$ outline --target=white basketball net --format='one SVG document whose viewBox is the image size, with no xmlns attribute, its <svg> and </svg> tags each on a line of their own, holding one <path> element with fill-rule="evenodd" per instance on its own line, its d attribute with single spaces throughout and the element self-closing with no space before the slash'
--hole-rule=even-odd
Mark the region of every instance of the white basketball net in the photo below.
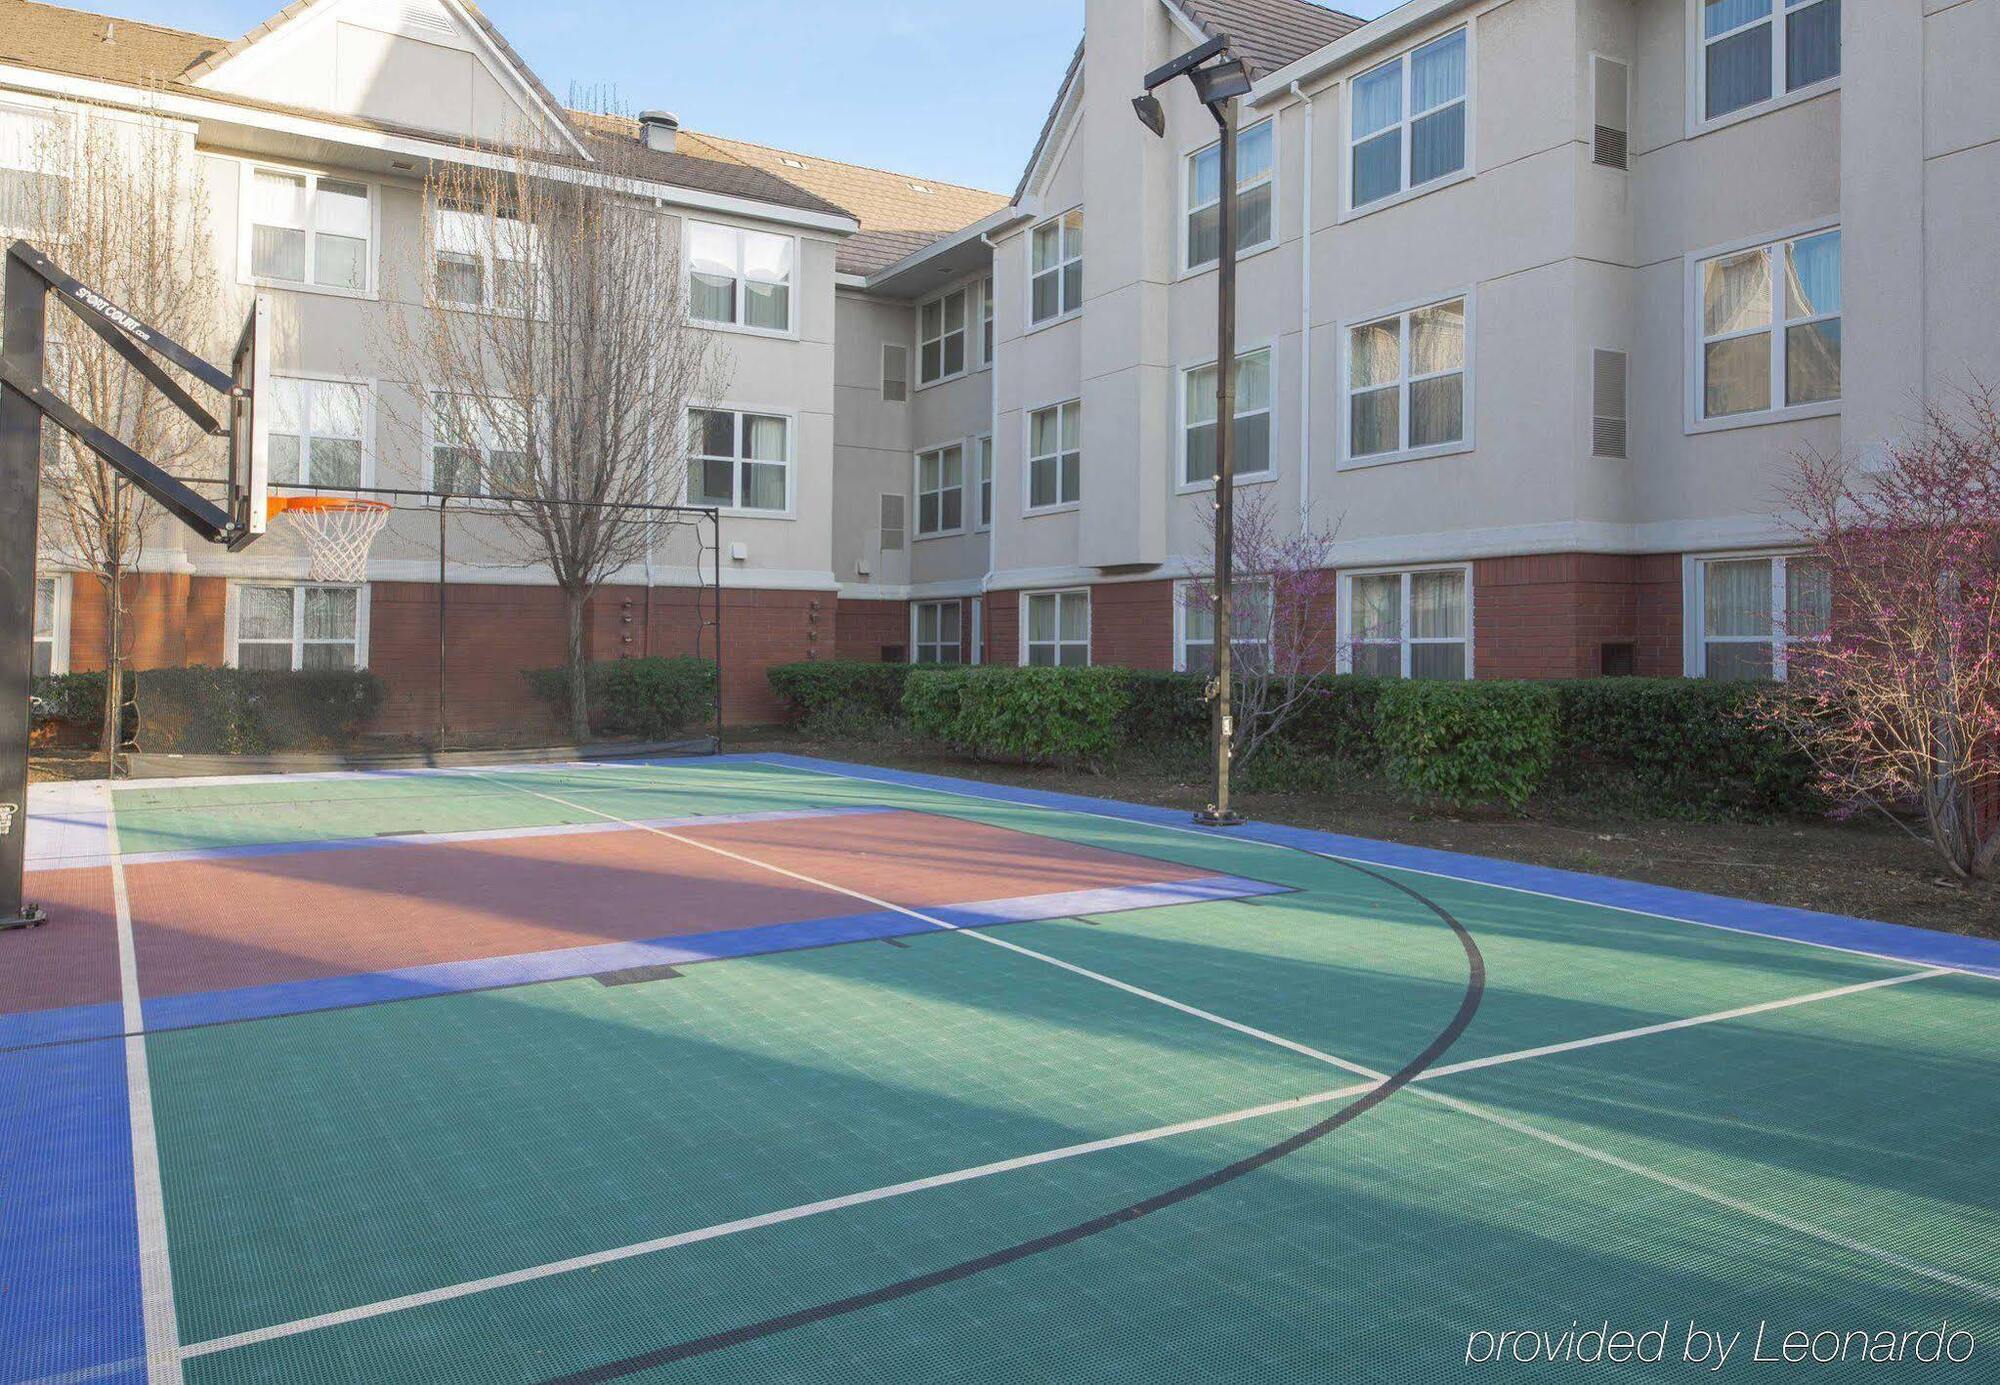
<svg viewBox="0 0 2000 1385">
<path fill-rule="evenodd" d="M 391 512 L 389 506 L 357 503 L 311 508 L 288 508 L 276 516 L 290 523 L 309 554 L 309 576 L 312 581 L 352 585 L 366 580 L 368 556 L 374 540 L 387 523 Z"/>
</svg>

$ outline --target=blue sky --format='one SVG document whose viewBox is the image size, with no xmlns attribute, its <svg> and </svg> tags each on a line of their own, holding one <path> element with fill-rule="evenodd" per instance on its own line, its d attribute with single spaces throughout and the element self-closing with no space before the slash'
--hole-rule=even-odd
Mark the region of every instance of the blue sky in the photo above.
<svg viewBox="0 0 2000 1385">
<path fill-rule="evenodd" d="M 1011 193 L 1082 28 L 1083 0 L 978 0 L 730 0 L 724 4 L 636 4 L 631 0 L 482 0 L 482 8 L 560 98 L 577 89 L 608 89 L 624 109 L 672 109 L 692 129 Z M 73 0 L 77 7 L 233 38 L 268 18 L 284 0 Z M 1373 18 L 1398 0 L 1349 0 L 1349 11 Z M 843 84 L 846 73 L 863 76 L 858 88 Z"/>
</svg>

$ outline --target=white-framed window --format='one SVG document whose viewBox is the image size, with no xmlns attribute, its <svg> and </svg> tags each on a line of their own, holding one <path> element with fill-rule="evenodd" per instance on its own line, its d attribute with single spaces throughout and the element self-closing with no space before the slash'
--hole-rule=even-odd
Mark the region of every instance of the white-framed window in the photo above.
<svg viewBox="0 0 2000 1385">
<path fill-rule="evenodd" d="M 1841 399 L 1842 307 L 1843 279 L 1840 229 L 1833 228 L 1694 261 L 1692 293 L 1697 356 L 1692 366 L 1694 423 L 1795 410 L 1826 411 Z"/>
<path fill-rule="evenodd" d="M 71 581 L 67 574 L 37 576 L 34 594 L 32 675 L 41 676 L 67 673 L 69 650 L 69 604 Z"/>
<path fill-rule="evenodd" d="M 912 607 L 914 663 L 958 664 L 962 662 L 962 602 L 954 600 L 915 602 Z"/>
<path fill-rule="evenodd" d="M 374 187 L 353 179 L 274 167 L 246 165 L 244 252 L 250 278 L 256 283 L 293 287 L 306 286 L 348 294 L 366 294 L 373 289 Z"/>
<path fill-rule="evenodd" d="M 981 345 L 980 360 L 982 365 L 992 366 L 995 356 L 995 321 L 996 317 L 995 280 L 990 274 L 982 282 L 980 289 L 981 319 Z"/>
<path fill-rule="evenodd" d="M 1343 671 L 1366 676 L 1464 681 L 1472 675 L 1470 571 L 1462 565 L 1447 568 L 1344 574 L 1341 580 L 1341 626 L 1343 633 L 1338 662 Z"/>
<path fill-rule="evenodd" d="M 534 287 L 539 240 L 537 227 L 514 217 L 441 206 L 434 213 L 434 284 L 438 301 L 443 305 L 519 313 L 526 312 Z"/>
<path fill-rule="evenodd" d="M 448 495 L 472 497 L 502 497 L 529 493 L 529 412 L 517 400 L 437 392 L 432 395 L 431 489 Z"/>
<path fill-rule="evenodd" d="M 961 286 L 925 303 L 919 309 L 919 386 L 925 386 L 963 374 L 967 368 L 968 322 L 968 289 Z"/>
<path fill-rule="evenodd" d="M 310 584 L 240 582 L 230 587 L 232 665 L 239 668 L 273 671 L 353 670 L 366 667 L 367 587 Z"/>
<path fill-rule="evenodd" d="M 1022 664 L 1032 666 L 1081 667 L 1090 664 L 1090 595 L 1088 589 L 1024 593 L 1022 599 Z"/>
<path fill-rule="evenodd" d="M 1239 481 L 1274 474 L 1272 427 L 1271 350 L 1267 347 L 1240 353 L 1236 359 L 1234 413 L 1235 474 Z M 1218 371 L 1213 361 L 1182 372 L 1181 487 L 1212 487 L 1217 473 Z"/>
<path fill-rule="evenodd" d="M 1027 509 L 1031 512 L 1074 506 L 1080 502 L 1081 445 L 1081 401 L 1071 401 L 1034 410 L 1029 416 L 1027 473 Z"/>
<path fill-rule="evenodd" d="M 994 439 L 990 433 L 974 439 L 974 451 L 978 489 L 977 510 L 977 528 L 981 531 L 991 529 L 994 513 Z"/>
<path fill-rule="evenodd" d="M 1803 554 L 1765 554 L 1692 560 L 1693 600 L 1688 604 L 1698 621 L 1689 648 L 1689 674 L 1719 680 L 1786 679 L 1794 646 L 1826 640 L 1831 610 L 1831 584 L 1825 562 Z"/>
<path fill-rule="evenodd" d="M 691 449 L 688 482 L 688 504 L 765 514 L 789 514 L 793 424 L 789 416 L 768 412 L 717 407 L 690 409 Z"/>
<path fill-rule="evenodd" d="M 1030 273 L 1029 298 L 1031 326 L 1048 323 L 1078 311 L 1082 305 L 1083 235 L 1083 209 L 1077 208 L 1034 227 L 1030 235 Z"/>
<path fill-rule="evenodd" d="M 917 534 L 919 538 L 960 533 L 964 527 L 964 449 L 962 444 L 955 443 L 918 454 L 916 461 L 916 485 L 918 505 Z"/>
<path fill-rule="evenodd" d="M 794 237 L 690 220 L 687 224 L 690 314 L 695 321 L 753 331 L 789 335 L 792 330 L 792 294 L 798 245 Z"/>
<path fill-rule="evenodd" d="M 1238 579 L 1232 584 L 1233 614 L 1231 637 L 1232 661 L 1238 671 L 1262 667 L 1270 658 L 1273 625 L 1272 586 L 1268 579 Z M 1205 585 L 1186 581 L 1175 583 L 1175 671 L 1206 673 L 1214 669 L 1215 625 L 1212 593 Z"/>
<path fill-rule="evenodd" d="M 44 226 L 59 226 L 64 222 L 68 185 L 60 144 L 64 132 L 60 117 L 53 110 L 0 103 L 0 231 L 18 234 L 39 233 Z"/>
<path fill-rule="evenodd" d="M 1700 122 L 1713 121 L 1828 84 L 1841 76 L 1841 0 L 1691 0 L 1699 57 L 1695 67 Z"/>
<path fill-rule="evenodd" d="M 268 471 L 271 482 L 339 488 L 359 487 L 364 484 L 366 443 L 370 414 L 370 387 L 356 382 L 274 376 L 270 382 L 269 447 Z"/>
<path fill-rule="evenodd" d="M 909 399 L 909 348 L 899 343 L 885 343 L 883 349 L 883 361 L 881 397 L 884 402 L 904 403 Z"/>
<path fill-rule="evenodd" d="M 1238 218 L 1236 228 L 1237 249 L 1240 256 L 1276 243 L 1276 222 L 1274 202 L 1276 118 L 1268 118 L 1240 130 L 1237 139 Z M 1193 271 L 1218 262 L 1220 256 L 1221 148 L 1219 140 L 1187 156 L 1183 172 L 1183 269 Z"/>
<path fill-rule="evenodd" d="M 1468 168 L 1469 93 L 1468 30 L 1460 29 L 1377 66 L 1349 83 L 1349 211 L 1358 211 L 1460 174 Z"/>
<path fill-rule="evenodd" d="M 1469 298 L 1460 295 L 1349 326 L 1346 332 L 1345 461 L 1359 464 L 1408 459 L 1464 449 L 1470 437 L 1470 402 L 1468 358 Z"/>
</svg>

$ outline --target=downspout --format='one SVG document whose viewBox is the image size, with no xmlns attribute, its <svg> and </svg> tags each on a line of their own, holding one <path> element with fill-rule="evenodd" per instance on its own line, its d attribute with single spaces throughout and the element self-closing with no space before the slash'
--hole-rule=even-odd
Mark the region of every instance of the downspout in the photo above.
<svg viewBox="0 0 2000 1385">
<path fill-rule="evenodd" d="M 1288 90 L 1302 104 L 1304 129 L 1302 144 L 1301 214 L 1302 220 L 1300 282 L 1299 296 L 1301 316 L 1299 430 L 1300 465 L 1299 494 L 1301 533 L 1309 531 L 1311 520 L 1311 457 L 1312 387 L 1311 358 L 1312 305 L 1313 159 L 1314 103 L 1295 80 Z"/>
<path fill-rule="evenodd" d="M 986 530 L 987 553 L 986 568 L 981 580 L 978 599 L 980 638 L 974 649 L 974 664 L 985 664 L 985 646 L 990 637 L 990 614 L 988 593 L 994 569 L 993 558 L 999 508 L 996 500 L 992 524 Z M 995 359 L 987 362 L 990 374 L 989 387 L 989 447 L 997 473 L 998 445 L 997 429 L 999 392 L 999 377 L 997 358 L 999 322 L 996 309 L 994 341 Z M 988 249 L 990 275 L 997 291 L 998 276 L 994 261 L 997 255 L 997 247 L 988 233 L 981 232 L 978 239 Z"/>
</svg>

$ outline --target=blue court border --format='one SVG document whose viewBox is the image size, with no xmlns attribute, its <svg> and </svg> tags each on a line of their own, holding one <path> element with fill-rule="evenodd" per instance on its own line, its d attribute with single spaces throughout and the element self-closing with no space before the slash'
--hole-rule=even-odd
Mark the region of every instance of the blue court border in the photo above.
<svg viewBox="0 0 2000 1385">
<path fill-rule="evenodd" d="M 1183 810 L 842 762 L 778 751 L 675 762 L 653 761 L 660 765 L 761 764 L 1027 806 L 1088 813 L 1231 839 L 1245 838 L 1374 865 L 1607 907 L 1668 922 L 1703 926 L 1861 954 L 1922 967 L 1941 967 L 2000 980 L 2000 940 L 1984 939 L 1447 851 L 1254 821 L 1231 829 L 1197 828 Z"/>
</svg>

